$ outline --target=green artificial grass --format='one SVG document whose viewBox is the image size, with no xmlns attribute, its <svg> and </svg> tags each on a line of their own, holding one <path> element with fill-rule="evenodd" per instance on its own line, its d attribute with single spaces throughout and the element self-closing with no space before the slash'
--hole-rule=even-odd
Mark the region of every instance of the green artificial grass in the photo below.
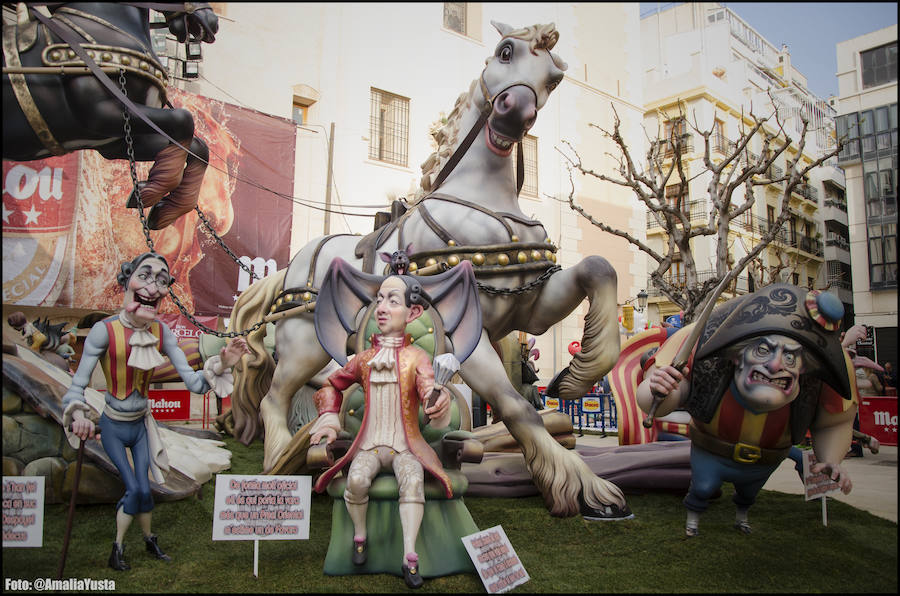
<svg viewBox="0 0 900 596">
<path fill-rule="evenodd" d="M 601 593 L 606 592 L 696 592 L 897 593 L 897 524 L 834 500 L 828 501 L 828 526 L 823 528 L 819 501 L 805 502 L 802 496 L 763 491 L 749 514 L 755 532 L 746 536 L 733 529 L 732 487 L 726 484 L 723 497 L 715 501 L 701 519 L 701 536 L 688 540 L 683 537 L 684 509 L 680 495 L 660 493 L 627 496 L 636 519 L 622 522 L 589 522 L 580 517 L 554 518 L 548 514 L 541 498 L 468 498 L 464 499 L 479 529 L 502 525 L 531 579 L 511 592 Z M 77 507 L 64 578 L 114 579 L 118 592 L 209 592 L 216 593 L 293 592 L 344 593 L 409 592 L 401 578 L 393 575 L 325 576 L 322 570 L 331 527 L 331 498 L 313 494 L 309 540 L 259 541 L 259 578 L 253 576 L 253 541 L 211 541 L 215 482 L 205 485 L 201 499 L 191 498 L 171 503 L 157 503 L 152 522 L 162 547 L 174 558 L 171 563 L 158 562 L 146 553 L 136 521 L 125 539 L 125 553 L 132 570 L 118 573 L 106 567 L 115 531 L 114 505 L 86 505 Z M 46 505 L 43 548 L 3 548 L 4 589 L 10 579 L 56 578 L 68 504 Z M 485 593 L 482 583 L 473 573 L 426 580 L 422 593 Z M 263 444 L 256 442 L 248 448 L 229 437 L 225 441 L 233 453 L 231 474 L 257 474 L 261 468 Z"/>
</svg>

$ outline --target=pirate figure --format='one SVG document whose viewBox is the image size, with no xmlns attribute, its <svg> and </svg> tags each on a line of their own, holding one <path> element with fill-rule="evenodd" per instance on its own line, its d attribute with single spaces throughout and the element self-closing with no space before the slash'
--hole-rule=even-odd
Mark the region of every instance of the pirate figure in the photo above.
<svg viewBox="0 0 900 596">
<path fill-rule="evenodd" d="M 685 531 L 688 538 L 698 535 L 699 518 L 725 481 L 735 485 L 736 528 L 745 534 L 752 531 L 746 515 L 761 488 L 795 444 L 801 443 L 809 430 L 818 462 L 811 471 L 827 473 L 848 494 L 853 484 L 841 463 L 850 445 L 858 400 L 852 377 L 853 366 L 841 345 L 840 326 L 844 307 L 835 295 L 784 284 L 775 284 L 728 301 L 716 308 L 707 321 L 688 325 L 673 335 L 643 364 L 643 378 L 636 395 L 641 408 L 662 417 L 678 407 L 690 413 L 691 464 L 692 480 L 684 503 L 688 511 Z M 686 367 L 679 370 L 670 365 L 674 355 L 697 324 L 705 325 Z"/>
<path fill-rule="evenodd" d="M 63 425 L 80 439 L 85 441 L 94 434 L 95 423 L 86 416 L 93 411 L 86 401 L 83 393 L 98 362 L 106 378 L 105 406 L 99 421 L 102 445 L 117 468 L 126 492 L 116 505 L 116 536 L 108 563 L 111 568 L 121 571 L 130 569 L 124 558 L 124 536 L 134 517 L 138 518 L 148 553 L 166 562 L 171 559 L 159 546 L 157 536 L 150 531 L 153 503 L 148 472 L 152 472 L 157 482 L 164 483 L 168 461 L 148 404 L 148 390 L 153 370 L 166 362 L 165 353 L 191 393 L 205 393 L 211 389 L 221 396 L 230 394 L 233 384 L 231 369 L 248 350 L 244 338 L 234 338 L 216 355 L 207 360 L 202 371 L 193 371 L 169 327 L 157 318 L 158 309 L 172 282 L 167 261 L 157 253 L 147 252 L 122 265 L 116 279 L 124 291 L 123 307 L 117 314 L 97 322 L 86 337 L 82 357 L 69 389 L 63 398 Z M 129 463 L 125 448 L 130 448 L 134 466 Z"/>
</svg>

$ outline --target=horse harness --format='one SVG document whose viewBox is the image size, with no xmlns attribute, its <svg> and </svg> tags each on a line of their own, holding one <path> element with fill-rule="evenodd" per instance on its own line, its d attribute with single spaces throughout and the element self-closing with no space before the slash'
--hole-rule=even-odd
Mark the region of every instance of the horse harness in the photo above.
<svg viewBox="0 0 900 596">
<path fill-rule="evenodd" d="M 61 6 L 51 15 L 46 6 L 32 4 L 26 8 L 24 3 L 17 3 L 17 25 L 3 27 L 4 74 L 8 75 L 16 98 L 28 122 L 46 149 L 53 155 L 62 155 L 68 152 L 54 137 L 35 102 L 24 75 L 35 74 L 81 75 L 94 74 L 102 84 L 112 84 L 107 75 L 125 72 L 147 80 L 159 90 L 163 103 L 167 103 L 168 73 L 144 42 L 105 19 L 67 6 Z M 72 20 L 71 16 L 88 20 L 134 41 L 143 51 L 123 47 L 100 44 L 89 32 Z M 42 66 L 22 66 L 20 54 L 32 48 L 36 42 L 38 26 L 43 30 L 45 45 L 41 53 Z M 156 3 L 128 3 L 134 6 L 159 10 L 170 9 L 171 5 Z M 114 95 L 140 117 L 144 117 L 127 98 L 122 98 L 113 90 Z M 51 43 L 51 31 L 66 43 Z M 81 43 L 73 37 L 75 33 L 88 43 Z M 186 12 L 193 12 L 193 6 L 186 2 Z"/>
</svg>

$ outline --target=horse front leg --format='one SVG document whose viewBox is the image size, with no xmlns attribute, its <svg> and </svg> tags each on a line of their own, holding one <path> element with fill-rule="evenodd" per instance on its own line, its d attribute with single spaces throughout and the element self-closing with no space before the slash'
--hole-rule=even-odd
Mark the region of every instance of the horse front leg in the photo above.
<svg viewBox="0 0 900 596">
<path fill-rule="evenodd" d="M 270 387 L 260 403 L 260 414 L 265 430 L 263 472 L 268 473 L 273 467 L 290 442 L 292 435 L 288 427 L 288 420 L 292 397 L 305 383 L 328 364 L 331 358 L 321 347 L 316 337 L 312 316 L 285 319 L 276 324 L 276 345 L 278 361 Z"/>
<path fill-rule="evenodd" d="M 619 488 L 594 474 L 577 452 L 564 448 L 548 432 L 534 407 L 518 394 L 510 382 L 501 361 L 491 346 L 487 334 L 483 331 L 478 346 L 461 366 L 460 373 L 467 384 L 498 411 L 509 431 L 522 448 L 526 465 L 551 515 L 562 517 L 574 516 L 580 513 L 591 519 L 623 519 L 632 515 Z"/>
<path fill-rule="evenodd" d="M 548 386 L 546 394 L 564 399 L 580 399 L 614 366 L 620 352 L 620 341 L 617 317 L 617 275 L 606 259 L 598 256 L 592 256 L 584 259 L 574 267 L 563 270 L 553 275 L 544 286 L 533 308 L 533 316 L 528 325 L 527 331 L 539 335 L 573 311 L 587 297 L 590 306 L 586 315 L 580 351 L 574 354 L 569 365 L 557 374 Z"/>
</svg>

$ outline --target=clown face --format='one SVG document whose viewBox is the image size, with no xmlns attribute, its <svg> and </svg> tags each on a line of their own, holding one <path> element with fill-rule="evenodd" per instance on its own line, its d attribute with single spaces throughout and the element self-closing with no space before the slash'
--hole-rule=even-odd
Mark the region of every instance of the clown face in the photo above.
<svg viewBox="0 0 900 596">
<path fill-rule="evenodd" d="M 418 305 L 406 306 L 406 295 L 407 287 L 403 280 L 397 277 L 389 277 L 383 283 L 376 296 L 376 308 L 375 312 L 377 325 L 380 331 L 386 336 L 402 336 L 408 323 L 416 319 L 424 309 Z"/>
<path fill-rule="evenodd" d="M 161 259 L 154 257 L 149 257 L 140 262 L 137 268 L 127 282 L 125 288 L 124 308 L 132 320 L 139 323 L 150 323 L 156 318 L 161 300 L 168 293 L 171 280 L 168 267 Z"/>
<path fill-rule="evenodd" d="M 799 395 L 799 377 L 803 370 L 803 348 L 801 344 L 784 336 L 774 334 L 753 339 L 735 359 L 734 381 L 741 398 L 751 409 L 757 412 L 774 411 L 792 402 Z"/>
</svg>

